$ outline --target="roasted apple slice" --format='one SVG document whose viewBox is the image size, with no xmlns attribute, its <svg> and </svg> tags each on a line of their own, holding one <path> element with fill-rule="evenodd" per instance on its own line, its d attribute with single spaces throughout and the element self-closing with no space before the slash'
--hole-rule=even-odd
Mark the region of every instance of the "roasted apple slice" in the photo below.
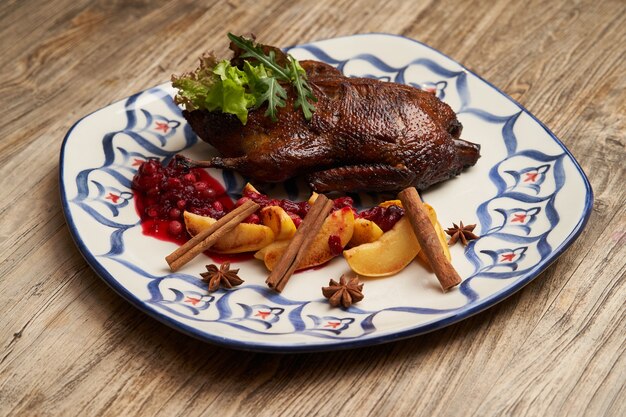
<svg viewBox="0 0 626 417">
<path fill-rule="evenodd" d="M 420 246 L 414 234 L 408 218 L 402 217 L 394 226 L 393 228 L 385 233 L 377 240 L 373 242 L 360 245 L 343 252 L 344 256 L 352 270 L 360 275 L 374 277 L 391 275 L 400 271 L 408 265 L 416 256 L 420 250 Z"/>
<path fill-rule="evenodd" d="M 379 206 L 384 207 L 388 207 L 394 205 L 398 206 L 399 207 L 403 207 L 402 204 L 402 202 L 398 199 L 394 200 L 388 200 L 380 203 Z"/>
<path fill-rule="evenodd" d="M 445 255 L 448 260 L 451 260 L 451 256 L 447 242 L 447 238 L 445 233 L 441 225 L 438 221 L 436 213 L 433 207 L 426 203 L 423 203 L 427 210 L 430 220 L 434 227 L 438 237 L 440 241 Z M 379 206 L 388 207 L 392 205 L 396 205 L 403 208 L 401 200 L 387 200 L 387 201 L 380 203 Z M 422 261 L 427 265 L 425 254 L 421 250 L 417 256 Z"/>
<path fill-rule="evenodd" d="M 354 222 L 354 230 L 353 235 L 348 245 L 349 247 L 353 247 L 358 246 L 362 244 L 374 242 L 378 239 L 383 235 L 383 231 L 377 224 L 372 221 L 362 218 L 357 218 Z"/>
<path fill-rule="evenodd" d="M 278 206 L 268 206 L 260 210 L 259 216 L 263 224 L 271 229 L 274 233 L 275 241 L 289 239 L 296 233 L 296 227 L 292 219 L 284 209 Z"/>
<path fill-rule="evenodd" d="M 274 233 L 271 228 L 260 224 L 239 223 L 232 231 L 221 238 L 212 246 L 210 250 L 217 253 L 230 254 L 256 251 L 267 246 L 274 241 Z M 187 230 L 191 236 L 195 236 L 203 229 L 208 227 L 217 221 L 211 217 L 201 216 L 188 212 L 184 212 L 184 219 Z"/>
<path fill-rule="evenodd" d="M 248 182 L 244 187 L 242 191 L 242 192 L 244 195 L 248 193 L 248 194 L 250 193 L 261 194 L 252 184 Z"/>
<path fill-rule="evenodd" d="M 354 228 L 354 213 L 349 207 L 345 207 L 330 214 L 325 220 L 320 230 L 314 239 L 297 269 L 298 270 L 324 264 L 341 253 L 342 248 L 346 246 L 352 236 Z M 255 254 L 255 258 L 263 260 L 268 270 L 272 270 L 285 251 L 290 241 L 291 240 L 280 240 L 272 243 Z"/>
</svg>

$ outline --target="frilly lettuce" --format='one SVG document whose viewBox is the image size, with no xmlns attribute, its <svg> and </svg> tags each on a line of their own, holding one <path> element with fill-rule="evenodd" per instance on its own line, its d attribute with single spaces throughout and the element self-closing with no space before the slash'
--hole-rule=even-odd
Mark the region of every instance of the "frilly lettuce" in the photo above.
<svg viewBox="0 0 626 417">
<path fill-rule="evenodd" d="M 229 39 L 244 51 L 240 58 L 251 58 L 243 61 L 242 69 L 232 65 L 230 61 L 224 60 L 218 62 L 213 54 L 204 54 L 200 59 L 200 64 L 196 70 L 178 76 L 172 75 L 172 84 L 178 91 L 174 101 L 189 111 L 200 109 L 211 111 L 220 111 L 237 116 L 242 123 L 246 124 L 249 110 L 267 103 L 265 115 L 276 121 L 277 108 L 286 106 L 287 92 L 280 81 L 292 84 L 298 96 L 294 103 L 295 107 L 301 107 L 307 120 L 309 120 L 315 108 L 308 100 L 317 101 L 307 83 L 305 71 L 293 57 L 286 55 L 289 64 L 285 67 L 278 64 L 273 49 L 266 55 L 261 46 L 251 40 L 229 34 Z"/>
<path fill-rule="evenodd" d="M 211 111 L 219 110 L 237 116 L 244 125 L 247 121 L 248 109 L 256 108 L 267 101 L 268 105 L 266 113 L 272 120 L 276 120 L 276 107 L 285 107 L 286 91 L 275 78 L 270 76 L 268 71 L 262 63 L 254 65 L 245 60 L 243 71 L 231 65 L 230 61 L 224 60 L 217 62 L 213 55 L 207 54 L 200 57 L 200 65 L 195 71 L 172 77 L 172 86 L 179 90 L 175 98 L 175 102 L 184 106 L 189 111 L 200 109 Z"/>
</svg>

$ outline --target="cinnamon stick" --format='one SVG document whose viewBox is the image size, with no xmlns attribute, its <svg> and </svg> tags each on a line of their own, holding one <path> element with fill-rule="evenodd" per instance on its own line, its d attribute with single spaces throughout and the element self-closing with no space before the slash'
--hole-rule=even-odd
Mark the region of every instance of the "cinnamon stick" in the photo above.
<svg viewBox="0 0 626 417">
<path fill-rule="evenodd" d="M 199 254 L 208 249 L 218 240 L 248 217 L 251 214 L 258 210 L 261 206 L 248 199 L 241 205 L 218 220 L 209 227 L 201 231 L 195 236 L 177 249 L 165 258 L 170 267 L 173 272 L 179 269 Z"/>
<path fill-rule="evenodd" d="M 297 268 L 324 222 L 333 205 L 332 201 L 325 196 L 320 194 L 298 228 L 287 248 L 274 268 L 266 281 L 269 287 L 274 289 L 278 292 L 282 292 L 290 278 Z"/>
<path fill-rule="evenodd" d="M 461 279 L 458 273 L 445 256 L 437 235 L 419 195 L 417 191 L 414 187 L 410 187 L 400 192 L 398 196 L 401 201 L 412 226 L 418 241 L 444 291 L 445 291 L 461 283 Z"/>
</svg>

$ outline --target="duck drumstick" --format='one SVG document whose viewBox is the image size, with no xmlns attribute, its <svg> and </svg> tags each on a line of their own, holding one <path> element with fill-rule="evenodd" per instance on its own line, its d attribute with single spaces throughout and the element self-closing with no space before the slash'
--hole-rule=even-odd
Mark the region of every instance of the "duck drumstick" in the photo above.
<svg viewBox="0 0 626 417">
<path fill-rule="evenodd" d="M 408 216 L 418 241 L 444 291 L 445 291 L 461 283 L 461 279 L 458 273 L 446 257 L 444 253 L 437 235 L 419 195 L 417 191 L 414 187 L 409 187 L 400 192 L 398 195 Z"/>
</svg>

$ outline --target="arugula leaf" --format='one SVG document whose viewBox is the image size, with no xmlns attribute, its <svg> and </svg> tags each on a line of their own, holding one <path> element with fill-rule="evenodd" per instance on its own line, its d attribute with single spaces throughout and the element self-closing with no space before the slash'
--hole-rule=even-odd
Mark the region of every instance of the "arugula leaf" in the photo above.
<svg viewBox="0 0 626 417">
<path fill-rule="evenodd" d="M 266 55 L 260 46 L 255 44 L 252 40 L 248 39 L 228 33 L 228 37 L 233 43 L 244 51 L 240 58 L 245 58 L 249 57 L 257 60 L 268 68 L 272 70 L 274 76 L 280 80 L 290 82 L 296 90 L 298 96 L 293 105 L 301 108 L 306 119 L 310 120 L 316 107 L 307 100 L 318 101 L 306 79 L 306 73 L 297 60 L 290 55 L 287 55 L 288 62 L 288 66 L 284 68 L 276 62 L 275 53 L 272 49 Z M 271 101 L 269 109 L 273 114 L 275 109 L 271 107 Z"/>
<path fill-rule="evenodd" d="M 268 56 L 263 52 L 262 48 L 255 44 L 252 40 L 237 36 L 231 33 L 228 33 L 228 37 L 233 43 L 245 52 L 239 57 L 244 58 L 250 57 L 257 60 L 273 72 L 276 77 L 285 81 L 290 81 L 289 69 L 283 67 L 276 62 L 274 51 L 270 50 Z"/>
<path fill-rule="evenodd" d="M 287 92 L 274 77 L 269 77 L 263 63 L 253 67 L 248 61 L 244 61 L 244 70 L 248 76 L 249 83 L 256 96 L 256 103 L 255 108 L 259 107 L 267 101 L 268 105 L 265 115 L 270 117 L 272 121 L 277 121 L 276 108 L 286 106 Z"/>
<path fill-rule="evenodd" d="M 297 92 L 298 96 L 294 103 L 294 107 L 301 107 L 304 115 L 307 120 L 310 120 L 315 109 L 315 106 L 307 101 L 310 99 L 315 102 L 318 102 L 311 88 L 306 81 L 306 73 L 297 60 L 290 55 L 288 57 L 291 68 L 292 81 Z"/>
<path fill-rule="evenodd" d="M 268 101 L 268 106 L 265 115 L 270 117 L 272 121 L 277 121 L 276 112 L 276 107 L 285 107 L 286 103 L 287 94 L 286 90 L 282 87 L 276 79 L 268 77 L 261 80 L 266 86 L 265 93 L 260 96 L 261 102 Z"/>
</svg>

